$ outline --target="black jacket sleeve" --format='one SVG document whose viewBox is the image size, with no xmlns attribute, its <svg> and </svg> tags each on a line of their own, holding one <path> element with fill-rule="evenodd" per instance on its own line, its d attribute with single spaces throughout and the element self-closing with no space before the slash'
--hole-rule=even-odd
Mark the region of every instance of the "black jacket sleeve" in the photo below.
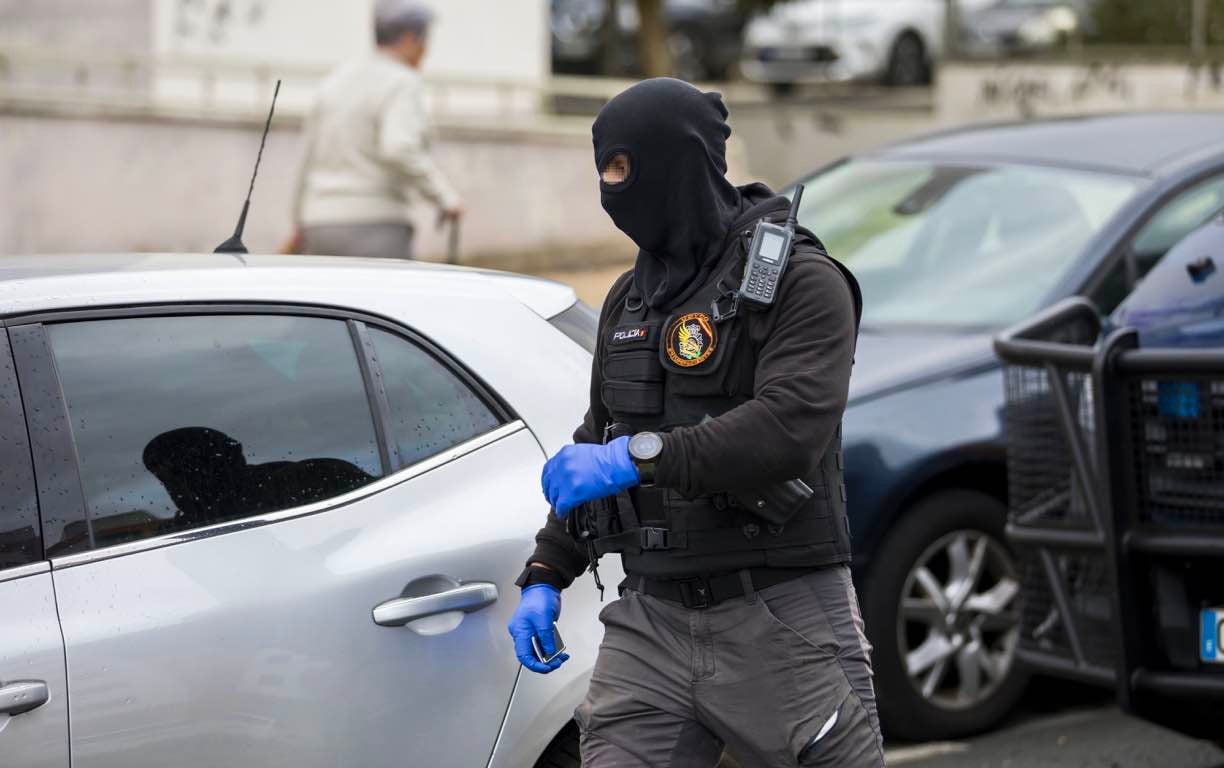
<svg viewBox="0 0 1224 768">
<path fill-rule="evenodd" d="M 664 446 L 656 471 L 656 485 L 673 488 L 689 497 L 712 492 L 754 489 L 810 475 L 816 467 L 840 424 L 846 403 L 857 331 L 854 301 L 846 278 L 825 256 L 809 256 L 792 260 L 780 290 L 776 306 L 753 321 L 763 318 L 752 399 L 700 425 L 675 429 L 663 435 Z"/>
<path fill-rule="evenodd" d="M 590 563 L 586 553 L 565 530 L 565 524 L 550 510 L 545 526 L 536 534 L 536 548 L 528 562 L 539 563 L 550 567 L 560 575 L 560 580 L 567 588 Z M 604 428 L 610 418 L 602 402 L 602 344 L 597 343 L 590 380 L 589 408 L 582 422 L 574 432 L 573 439 L 574 443 L 602 443 Z M 621 302 L 628 287 L 628 282 L 632 275 L 631 271 L 619 278 L 610 290 L 601 312 L 596 339 L 604 339 L 610 307 Z"/>
</svg>

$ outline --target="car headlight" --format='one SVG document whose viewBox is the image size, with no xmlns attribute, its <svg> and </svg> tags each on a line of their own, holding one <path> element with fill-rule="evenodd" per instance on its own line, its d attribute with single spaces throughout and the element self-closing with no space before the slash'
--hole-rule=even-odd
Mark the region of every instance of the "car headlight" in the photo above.
<svg viewBox="0 0 1224 768">
<path fill-rule="evenodd" d="M 1018 29 L 1019 38 L 1031 45 L 1051 45 L 1057 43 L 1060 37 L 1068 35 L 1075 31 L 1078 26 L 1078 18 L 1073 11 L 1065 7 L 1056 7 L 1026 21 Z"/>
<path fill-rule="evenodd" d="M 869 27 L 878 23 L 878 17 L 873 14 L 852 14 L 847 16 L 837 17 L 832 21 L 831 26 L 844 31 L 851 31 L 863 29 Z"/>
</svg>

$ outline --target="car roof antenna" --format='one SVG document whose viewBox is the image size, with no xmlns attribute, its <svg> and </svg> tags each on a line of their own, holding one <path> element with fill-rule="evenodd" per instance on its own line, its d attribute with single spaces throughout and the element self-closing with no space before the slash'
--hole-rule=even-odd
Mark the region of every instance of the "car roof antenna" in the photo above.
<svg viewBox="0 0 1224 768">
<path fill-rule="evenodd" d="M 271 106 L 267 118 L 261 140 L 254 169 L 246 197 L 236 227 L 232 236 L 216 247 L 214 253 L 239 254 L 245 254 L 249 252 L 242 240 L 243 233 L 250 204 L 250 200 L 270 126 L 281 82 L 277 79 Z"/>
</svg>

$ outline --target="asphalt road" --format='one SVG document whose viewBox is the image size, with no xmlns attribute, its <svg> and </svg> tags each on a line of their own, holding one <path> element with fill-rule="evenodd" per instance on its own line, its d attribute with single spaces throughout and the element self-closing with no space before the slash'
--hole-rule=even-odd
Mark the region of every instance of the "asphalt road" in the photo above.
<svg viewBox="0 0 1224 768">
<path fill-rule="evenodd" d="M 1112 707 L 1071 710 L 1030 720 L 971 740 L 889 748 L 887 752 L 888 765 L 918 768 L 1167 768 L 1219 768 L 1224 765 L 1224 752 L 1209 743 L 1193 740 L 1151 724 L 1127 716 Z"/>
<path fill-rule="evenodd" d="M 916 744 L 888 743 L 885 750 L 887 765 L 909 768 L 1224 768 L 1224 751 L 1208 743 L 1192 739 L 1121 713 L 1113 706 L 1109 692 L 1045 678 L 1035 680 L 1024 700 L 1008 720 L 992 732 L 969 739 Z M 721 768 L 747 768 L 726 757 Z"/>
<path fill-rule="evenodd" d="M 1192 739 L 1121 713 L 1114 705 L 1110 691 L 1047 678 L 1036 678 L 1018 707 L 1002 725 L 991 732 L 970 739 L 922 744 L 888 744 L 885 752 L 889 765 L 917 768 L 1224 768 L 1224 752 L 1208 743 Z"/>
</svg>

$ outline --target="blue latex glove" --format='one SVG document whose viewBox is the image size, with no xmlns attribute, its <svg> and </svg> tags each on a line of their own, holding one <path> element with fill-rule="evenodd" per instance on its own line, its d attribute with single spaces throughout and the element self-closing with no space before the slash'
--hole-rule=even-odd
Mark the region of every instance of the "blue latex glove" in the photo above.
<svg viewBox="0 0 1224 768">
<path fill-rule="evenodd" d="M 556 669 L 570 658 L 565 652 L 546 664 L 539 661 L 534 652 L 532 637 L 537 635 L 547 657 L 556 651 L 556 642 L 553 627 L 560 613 L 560 590 L 548 584 L 531 584 L 522 590 L 520 602 L 508 625 L 509 632 L 514 642 L 516 656 L 524 667 L 537 673 L 546 674 Z"/>
<path fill-rule="evenodd" d="M 565 446 L 545 464 L 542 475 L 542 485 L 545 496 L 553 508 L 557 517 L 563 520 L 572 509 L 583 503 L 608 496 L 638 484 L 640 480 L 639 473 L 628 451 L 629 436 L 618 438 L 607 444 L 576 444 Z"/>
</svg>

